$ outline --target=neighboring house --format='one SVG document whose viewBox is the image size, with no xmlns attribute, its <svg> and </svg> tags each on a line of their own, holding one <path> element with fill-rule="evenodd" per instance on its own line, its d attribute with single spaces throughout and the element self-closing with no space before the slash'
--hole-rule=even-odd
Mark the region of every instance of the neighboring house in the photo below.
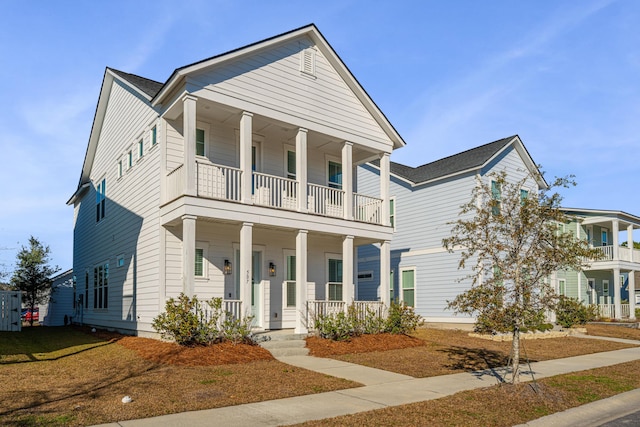
<svg viewBox="0 0 640 427">
<path fill-rule="evenodd" d="M 563 210 L 575 220 L 563 225 L 564 229 L 585 240 L 602 252 L 603 258 L 590 264 L 590 268 L 580 274 L 574 271 L 559 271 L 553 279 L 558 293 L 570 297 L 577 298 L 587 304 L 598 304 L 601 316 L 612 318 L 635 318 L 635 307 L 640 297 L 636 280 L 637 274 L 640 270 L 640 250 L 621 246 L 620 234 L 626 235 L 626 242 L 633 242 L 633 229 L 640 229 L 640 217 L 620 211 L 566 208 Z"/>
<path fill-rule="evenodd" d="M 388 271 L 392 229 L 389 225 L 389 154 L 405 143 L 313 24 L 236 50 L 176 69 L 164 84 L 108 68 L 105 73 L 78 187 L 68 203 L 74 206 L 74 273 L 83 323 L 144 334 L 152 331 L 151 320 L 164 310 L 166 300 L 181 294 L 224 298 L 226 309 L 237 314 L 254 314 L 256 327 L 265 329 L 292 328 L 305 332 L 307 300 L 353 300 L 356 248 L 378 242 L 383 247 L 378 268 Z M 378 159 L 381 172 L 374 185 L 370 182 L 365 193 L 355 186 L 355 166 Z M 380 285 L 388 290 L 388 273 Z"/>
<path fill-rule="evenodd" d="M 538 176 L 537 181 L 529 177 L 523 191 L 534 192 L 547 187 L 547 183 L 539 176 L 537 167 L 518 136 L 512 136 L 415 168 L 391 162 L 390 202 L 391 222 L 395 231 L 391 245 L 390 279 L 392 283 L 390 298 L 395 298 L 411 306 L 428 322 L 454 322 L 467 323 L 475 320 L 465 316 L 457 316 L 446 308 L 448 302 L 471 286 L 471 280 L 464 278 L 470 273 L 469 269 L 459 271 L 460 252 L 448 253 L 443 247 L 442 240 L 451 235 L 451 222 L 458 219 L 461 206 L 471 200 L 473 188 L 481 181 L 491 186 L 491 172 L 506 171 L 509 180 L 516 182 L 527 176 Z M 384 292 L 378 284 L 388 273 L 379 271 L 380 251 L 377 245 L 359 247 L 357 297 L 361 300 L 384 300 Z M 373 190 L 380 176 L 380 166 L 376 163 L 369 163 L 358 168 L 358 186 L 365 192 Z M 472 259 L 466 265 L 472 265 Z"/>
<path fill-rule="evenodd" d="M 75 311 L 75 306 L 74 302 L 75 296 L 75 291 L 73 274 L 73 270 L 70 269 L 52 278 L 51 293 L 47 302 L 40 305 L 39 319 L 42 324 L 46 326 L 60 326 L 65 325 L 65 318 L 70 323 Z"/>
</svg>

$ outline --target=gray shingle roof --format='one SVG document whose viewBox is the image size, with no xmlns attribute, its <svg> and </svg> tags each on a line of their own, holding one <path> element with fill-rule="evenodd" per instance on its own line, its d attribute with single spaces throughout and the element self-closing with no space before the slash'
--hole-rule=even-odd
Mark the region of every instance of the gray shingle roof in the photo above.
<svg viewBox="0 0 640 427">
<path fill-rule="evenodd" d="M 517 134 L 457 154 L 416 167 L 412 167 L 393 162 L 390 163 L 390 169 L 391 173 L 416 184 L 422 183 L 468 170 L 479 168 L 483 165 L 517 136 Z M 372 163 L 379 167 L 379 160 Z"/>
<path fill-rule="evenodd" d="M 122 78 L 133 85 L 152 98 L 160 91 L 164 84 L 156 81 L 152 80 L 139 76 L 114 69 L 110 68 L 108 69 Z"/>
</svg>

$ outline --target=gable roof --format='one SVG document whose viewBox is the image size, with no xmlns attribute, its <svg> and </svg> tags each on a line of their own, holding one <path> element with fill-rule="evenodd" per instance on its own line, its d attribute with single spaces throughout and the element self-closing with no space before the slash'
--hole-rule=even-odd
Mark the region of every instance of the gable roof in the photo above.
<svg viewBox="0 0 640 427">
<path fill-rule="evenodd" d="M 111 68 L 107 68 L 111 71 L 129 83 L 137 88 L 145 94 L 151 99 L 156 96 L 163 86 L 163 84 L 159 82 L 139 76 L 121 71 Z"/>
<path fill-rule="evenodd" d="M 416 167 L 390 162 L 390 170 L 391 174 L 415 186 L 482 169 L 509 147 L 514 146 L 529 169 L 535 173 L 538 169 L 518 135 L 514 135 L 509 137 L 500 139 L 484 145 Z M 544 189 L 549 186 L 541 175 L 538 180 L 538 185 Z M 374 161 L 374 165 L 379 167 L 379 161 Z"/>
</svg>

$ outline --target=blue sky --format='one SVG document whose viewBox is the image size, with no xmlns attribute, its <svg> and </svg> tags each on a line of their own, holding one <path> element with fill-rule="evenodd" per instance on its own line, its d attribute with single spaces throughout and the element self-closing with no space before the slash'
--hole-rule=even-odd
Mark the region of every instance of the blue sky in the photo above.
<svg viewBox="0 0 640 427">
<path fill-rule="evenodd" d="M 105 66 L 164 82 L 175 68 L 314 22 L 350 69 L 409 145 L 393 154 L 393 161 L 415 166 L 514 134 L 519 134 L 535 161 L 541 164 L 549 177 L 575 174 L 579 185 L 565 193 L 565 206 L 621 210 L 640 216 L 639 179 L 640 135 L 640 2 L 632 0 L 428 1 L 248 1 L 39 1 L 3 2 L 0 23 L 0 142 L 4 163 L 0 170 L 0 264 L 11 271 L 17 250 L 32 234 L 51 247 L 53 263 L 66 270 L 72 266 L 73 209 L 64 204 L 76 190 Z"/>
</svg>

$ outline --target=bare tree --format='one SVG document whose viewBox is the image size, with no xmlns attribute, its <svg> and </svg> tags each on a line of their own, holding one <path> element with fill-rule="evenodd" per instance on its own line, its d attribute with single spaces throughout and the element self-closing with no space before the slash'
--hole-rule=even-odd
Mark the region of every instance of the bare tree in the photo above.
<svg viewBox="0 0 640 427">
<path fill-rule="evenodd" d="M 452 236 L 443 240 L 443 246 L 450 252 L 461 250 L 459 270 L 470 264 L 471 273 L 466 277 L 472 280 L 472 287 L 449 302 L 448 307 L 456 312 L 477 316 L 476 328 L 486 331 L 512 332 L 512 383 L 519 382 L 520 330 L 537 326 L 545 322 L 545 312 L 554 308 L 558 297 L 549 281 L 551 274 L 564 269 L 581 270 L 587 267 L 590 260 L 600 259 L 600 252 L 589 247 L 586 241 L 577 239 L 571 232 L 565 232 L 562 224 L 568 223 L 572 219 L 560 210 L 561 195 L 551 190 L 575 185 L 572 177 L 556 178 L 549 188 L 536 193 L 523 190 L 530 179 L 537 177 L 529 176 L 515 182 L 508 181 L 506 172 L 491 174 L 491 182 L 478 183 L 469 202 L 462 206 L 459 219 L 453 223 Z"/>
</svg>

